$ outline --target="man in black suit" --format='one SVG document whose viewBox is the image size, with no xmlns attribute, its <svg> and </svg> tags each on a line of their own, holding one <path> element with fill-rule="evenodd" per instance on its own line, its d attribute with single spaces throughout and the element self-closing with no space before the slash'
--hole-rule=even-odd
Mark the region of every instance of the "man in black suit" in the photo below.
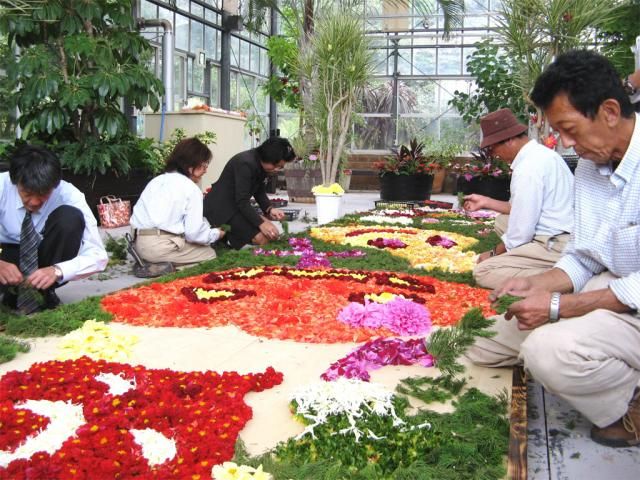
<svg viewBox="0 0 640 480">
<path fill-rule="evenodd" d="M 271 137 L 258 147 L 237 154 L 231 158 L 224 168 L 218 181 L 214 183 L 204 199 L 204 215 L 213 227 L 228 224 L 231 228 L 226 237 L 229 245 L 235 249 L 239 249 L 246 244 L 263 245 L 278 238 L 279 232 L 271 220 L 283 220 L 284 212 L 274 208 L 266 194 L 266 184 L 268 175 L 273 175 L 283 168 L 286 162 L 292 161 L 295 157 L 295 153 L 287 138 Z M 255 198 L 264 215 L 259 215 L 250 203 L 251 196 Z"/>
</svg>

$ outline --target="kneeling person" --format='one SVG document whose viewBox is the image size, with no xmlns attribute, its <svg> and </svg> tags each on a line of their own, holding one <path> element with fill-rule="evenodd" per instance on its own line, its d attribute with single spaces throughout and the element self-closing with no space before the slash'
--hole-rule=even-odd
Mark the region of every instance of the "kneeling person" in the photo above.
<svg viewBox="0 0 640 480">
<path fill-rule="evenodd" d="M 480 255 L 473 274 L 478 286 L 495 289 L 509 278 L 534 275 L 550 269 L 560 258 L 569 238 L 573 223 L 573 175 L 564 161 L 557 153 L 526 136 L 527 127 L 519 122 L 510 110 L 505 108 L 489 114 L 481 119 L 482 140 L 481 147 L 487 150 L 492 157 L 498 157 L 511 165 L 512 170 L 510 202 L 505 202 L 475 194 L 465 196 L 464 208 L 472 212 L 482 208 L 495 210 L 502 214 L 497 217 L 495 228 L 502 241 L 495 249 Z"/>
<path fill-rule="evenodd" d="M 278 238 L 279 232 L 274 222 L 284 219 L 284 212 L 272 206 L 266 192 L 267 176 L 277 174 L 286 164 L 295 158 L 295 153 L 287 138 L 271 137 L 258 147 L 239 153 L 231 158 L 224 168 L 218 181 L 212 185 L 211 190 L 204 199 L 204 215 L 214 225 L 230 224 L 231 229 L 228 236 L 228 245 L 235 249 L 241 249 L 245 244 L 263 245 Z M 262 211 L 262 215 L 256 212 L 250 201 L 251 197 L 255 198 Z"/>
<path fill-rule="evenodd" d="M 217 256 L 211 245 L 224 236 L 225 232 L 217 228 L 212 228 L 203 216 L 203 195 L 197 184 L 206 173 L 212 155 L 208 147 L 196 138 L 187 138 L 178 143 L 167 160 L 164 173 L 155 178 L 146 186 L 134 208 L 130 224 L 134 227 L 135 247 L 142 259 L 152 263 L 169 262 L 181 265 L 193 264 L 212 259 Z"/>
<path fill-rule="evenodd" d="M 60 162 L 56 155 L 42 147 L 26 145 L 15 151 L 11 157 L 9 172 L 0 173 L 0 289 L 3 293 L 3 304 L 26 314 L 57 306 L 60 302 L 55 292 L 56 288 L 67 282 L 104 270 L 108 257 L 99 234 L 96 221 L 83 195 L 77 188 L 61 179 L 62 174 Z"/>
</svg>

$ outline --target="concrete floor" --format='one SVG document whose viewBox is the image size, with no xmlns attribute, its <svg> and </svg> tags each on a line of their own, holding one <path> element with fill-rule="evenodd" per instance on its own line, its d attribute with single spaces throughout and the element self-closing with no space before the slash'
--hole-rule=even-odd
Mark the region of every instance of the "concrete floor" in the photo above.
<svg viewBox="0 0 640 480">
<path fill-rule="evenodd" d="M 542 389 L 538 383 L 529 382 L 529 437 L 528 452 L 529 478 L 537 480 L 630 480 L 640 478 L 640 448 L 618 449 L 604 447 L 596 444 L 589 439 L 590 424 L 577 412 L 565 403 Z M 90 296 L 101 295 L 136 284 L 141 280 L 129 273 L 130 265 L 113 268 L 84 280 L 71 282 L 57 291 L 64 303 L 74 302 Z M 379 199 L 379 192 L 360 192 L 345 194 L 342 213 L 364 211 L 373 208 L 375 200 Z M 290 203 L 287 208 L 301 209 L 298 220 L 289 223 L 291 233 L 303 231 L 315 223 L 316 204 Z M 124 227 L 117 229 L 102 230 L 103 235 L 121 236 L 130 229 Z M 452 195 L 433 195 L 433 199 L 457 203 L 456 197 Z M 286 198 L 286 192 L 278 192 L 275 197 Z"/>
</svg>

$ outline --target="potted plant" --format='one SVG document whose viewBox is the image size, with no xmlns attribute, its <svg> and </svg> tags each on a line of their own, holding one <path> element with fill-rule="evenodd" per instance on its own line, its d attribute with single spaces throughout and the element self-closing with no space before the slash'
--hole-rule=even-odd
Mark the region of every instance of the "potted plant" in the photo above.
<svg viewBox="0 0 640 480">
<path fill-rule="evenodd" d="M 442 193 L 444 182 L 447 172 L 454 163 L 457 156 L 463 152 L 466 148 L 463 144 L 444 139 L 437 139 L 429 138 L 425 140 L 424 153 L 425 157 L 429 160 L 429 164 L 437 165 L 433 171 L 434 178 L 432 186 L 431 193 Z"/>
<path fill-rule="evenodd" d="M 20 56 L 14 56 L 12 50 L 6 57 L 6 80 L 13 93 L 5 100 L 20 110 L 21 141 L 45 143 L 59 154 L 67 180 L 76 174 L 86 177 L 91 192 L 96 182 L 107 180 L 113 188 L 130 183 L 129 178 L 140 176 L 134 170 L 142 170 L 147 181 L 158 167 L 157 158 L 151 150 L 152 140 L 140 139 L 130 133 L 126 117 L 121 108 L 123 97 L 139 110 L 147 106 L 157 110 L 163 90 L 162 82 L 145 66 L 145 57 L 151 50 L 150 43 L 135 31 L 130 0 L 97 0 L 90 2 L 34 2 L 29 15 L 6 9 L 0 17 L 0 32 L 10 39 L 9 45 L 20 47 Z"/>
<path fill-rule="evenodd" d="M 399 149 L 394 151 L 394 155 L 388 157 L 383 161 L 374 163 L 374 167 L 377 169 L 380 180 L 382 200 L 403 201 L 426 200 L 430 198 L 433 180 L 433 172 L 440 168 L 440 164 L 436 161 L 427 157 L 424 152 L 425 145 L 414 138 L 410 142 L 408 146 L 402 145 Z"/>
<path fill-rule="evenodd" d="M 312 101 L 307 116 L 312 124 L 318 148 L 318 160 L 322 176 L 322 184 L 314 191 L 319 213 L 325 201 L 334 202 L 335 193 L 339 190 L 334 187 L 350 133 L 354 114 L 364 88 L 370 77 L 373 67 L 373 54 L 361 20 L 354 13 L 332 9 L 318 18 L 307 51 L 301 52 L 300 75 L 308 81 Z M 325 189 L 328 196 L 324 196 Z"/>
<path fill-rule="evenodd" d="M 510 177 L 511 170 L 509 165 L 503 161 L 489 156 L 484 149 L 476 152 L 472 152 L 472 160 L 463 164 L 456 164 L 451 168 L 458 173 L 457 190 L 465 194 L 476 193 L 503 201 L 508 201 L 510 197 Z"/>
<path fill-rule="evenodd" d="M 302 135 L 298 135 L 291 140 L 292 145 L 298 157 L 296 161 L 290 162 L 285 165 L 284 172 L 287 192 L 290 200 L 303 203 L 314 203 L 315 199 L 311 189 L 322 181 L 322 176 L 318 160 L 317 152 L 311 149 Z"/>
</svg>

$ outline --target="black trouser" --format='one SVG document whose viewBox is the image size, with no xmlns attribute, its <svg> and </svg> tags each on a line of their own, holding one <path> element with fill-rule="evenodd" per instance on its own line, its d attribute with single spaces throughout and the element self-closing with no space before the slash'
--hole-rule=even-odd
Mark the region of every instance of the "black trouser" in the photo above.
<svg viewBox="0 0 640 480">
<path fill-rule="evenodd" d="M 73 259 L 78 255 L 85 226 L 84 216 L 80 210 L 72 206 L 62 205 L 54 210 L 49 216 L 41 233 L 43 238 L 38 248 L 38 266 L 42 268 Z M 19 266 L 20 258 L 20 244 L 2 244 L 2 251 L 0 255 L 0 259 Z M 55 284 L 50 288 L 54 289 L 61 285 Z"/>
</svg>

